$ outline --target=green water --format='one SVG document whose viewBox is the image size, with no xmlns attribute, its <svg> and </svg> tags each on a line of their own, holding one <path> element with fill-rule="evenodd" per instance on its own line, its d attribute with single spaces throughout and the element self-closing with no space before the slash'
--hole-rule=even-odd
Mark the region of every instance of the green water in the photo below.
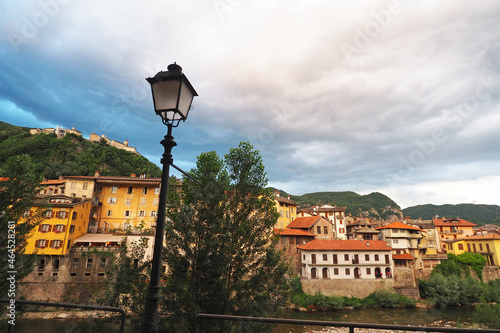
<svg viewBox="0 0 500 333">
<path fill-rule="evenodd" d="M 463 323 L 470 322 L 470 317 L 474 307 L 465 306 L 463 307 L 450 307 L 443 309 L 369 309 L 343 310 L 331 312 L 302 312 L 288 311 L 283 313 L 282 317 L 287 318 L 311 320 L 317 320 L 364 323 L 371 323 L 418 326 L 419 325 L 426 326 L 432 323 L 440 321 L 445 322 L 449 321 Z M 91 320 L 76 319 L 52 320 L 35 319 L 31 320 L 23 320 L 18 323 L 12 332 L 16 333 L 88 333 L 93 332 Z M 321 330 L 321 327 L 306 326 L 302 325 L 297 326 L 293 325 L 278 325 L 272 333 L 301 333 L 310 332 L 315 329 Z"/>
</svg>

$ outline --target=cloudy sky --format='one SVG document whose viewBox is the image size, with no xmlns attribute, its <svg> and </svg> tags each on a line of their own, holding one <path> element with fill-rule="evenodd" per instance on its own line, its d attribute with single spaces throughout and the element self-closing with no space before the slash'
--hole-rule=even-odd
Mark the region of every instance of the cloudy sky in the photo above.
<svg viewBox="0 0 500 333">
<path fill-rule="evenodd" d="M 176 61 L 199 93 L 188 119 L 173 131 L 177 145 L 173 151 L 175 164 L 186 170 L 192 168 L 199 153 L 215 149 L 221 156 L 241 141 L 249 141 L 262 153 L 270 185 L 296 195 L 319 191 L 354 191 L 362 195 L 375 191 L 388 195 L 403 208 L 419 204 L 500 203 L 500 1 L 348 1 L 317 0 L 313 1 L 216 0 L 152 1 L 3 0 L 0 4 L 0 120 L 19 126 L 77 128 L 86 138 L 92 132 L 120 141 L 127 140 L 151 161 L 159 164 L 163 148 L 159 143 L 167 129 L 154 113 L 149 84 L 144 80 Z"/>
</svg>

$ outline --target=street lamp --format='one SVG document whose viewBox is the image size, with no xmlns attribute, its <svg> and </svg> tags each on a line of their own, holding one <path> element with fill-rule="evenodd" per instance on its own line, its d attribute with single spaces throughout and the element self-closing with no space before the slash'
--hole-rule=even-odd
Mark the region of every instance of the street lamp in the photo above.
<svg viewBox="0 0 500 333">
<path fill-rule="evenodd" d="M 172 135 L 172 128 L 178 126 L 181 120 L 185 121 L 188 115 L 194 97 L 198 95 L 187 78 L 182 72 L 182 68 L 175 63 L 168 66 L 166 71 L 161 71 L 152 78 L 145 79 L 151 84 L 154 106 L 156 114 L 162 117 L 162 121 L 168 128 L 167 134 L 161 142 L 164 147 L 164 152 L 161 162 L 163 166 L 156 227 L 154 248 L 151 271 L 151 277 L 143 316 L 142 331 L 144 333 L 158 332 L 158 308 L 160 296 L 161 261 L 164 233 L 167 192 L 169 177 L 169 168 L 173 163 L 171 151 L 176 144 Z"/>
</svg>

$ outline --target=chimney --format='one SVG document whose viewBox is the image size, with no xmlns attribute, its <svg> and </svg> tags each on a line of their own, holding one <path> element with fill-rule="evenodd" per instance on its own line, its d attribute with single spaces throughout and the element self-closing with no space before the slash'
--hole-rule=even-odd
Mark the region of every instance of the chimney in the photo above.
<svg viewBox="0 0 500 333">
<path fill-rule="evenodd" d="M 130 177 L 135 178 L 136 176 L 135 172 L 134 174 L 133 172 Z"/>
<path fill-rule="evenodd" d="M 100 171 L 95 171 L 94 177 L 99 177 L 100 175 Z"/>
<path fill-rule="evenodd" d="M 275 195 L 276 197 L 280 197 L 280 194 L 278 190 L 275 190 Z"/>
<path fill-rule="evenodd" d="M 289 201 L 291 198 L 291 196 L 289 194 L 288 197 Z"/>
</svg>

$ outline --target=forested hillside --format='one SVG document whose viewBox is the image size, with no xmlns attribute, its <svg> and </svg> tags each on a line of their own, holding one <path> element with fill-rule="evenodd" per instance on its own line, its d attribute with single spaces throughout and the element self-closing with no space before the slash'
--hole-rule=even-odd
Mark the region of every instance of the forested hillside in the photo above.
<svg viewBox="0 0 500 333">
<path fill-rule="evenodd" d="M 292 195 L 292 200 L 298 203 L 300 208 L 305 208 L 310 207 L 316 204 L 320 205 L 325 204 L 336 205 L 340 207 L 347 207 L 346 214 L 352 214 L 352 216 L 361 216 L 368 217 L 379 220 L 384 219 L 393 219 L 402 218 L 401 208 L 392 200 L 383 194 L 375 192 L 365 195 L 360 195 L 354 192 L 348 191 L 342 192 L 321 192 L 309 193 L 302 195 Z M 285 191 L 280 191 L 281 195 L 287 195 Z"/>
<path fill-rule="evenodd" d="M 492 223 L 500 225 L 500 206 L 496 205 L 472 204 L 461 204 L 453 205 L 449 204 L 443 205 L 438 205 L 429 204 L 425 205 L 421 205 L 410 207 L 403 209 L 404 216 L 410 216 L 415 219 L 419 218 L 426 219 L 430 219 L 436 216 L 450 218 L 454 218 L 459 217 L 469 221 L 480 225 Z"/>
<path fill-rule="evenodd" d="M 145 174 L 150 177 L 161 177 L 161 171 L 158 166 L 148 161 L 145 157 L 110 146 L 105 143 L 96 143 L 88 141 L 80 136 L 70 134 L 58 140 L 55 134 L 44 134 L 30 135 L 29 129 L 8 124 L 0 121 L 0 167 L 10 156 L 28 154 L 32 158 L 36 171 L 48 179 L 55 179 L 62 175 L 74 175 L 85 176 L 94 175 L 95 171 L 100 171 L 101 175 L 120 176 L 129 176 L 133 173 L 138 174 Z"/>
</svg>

